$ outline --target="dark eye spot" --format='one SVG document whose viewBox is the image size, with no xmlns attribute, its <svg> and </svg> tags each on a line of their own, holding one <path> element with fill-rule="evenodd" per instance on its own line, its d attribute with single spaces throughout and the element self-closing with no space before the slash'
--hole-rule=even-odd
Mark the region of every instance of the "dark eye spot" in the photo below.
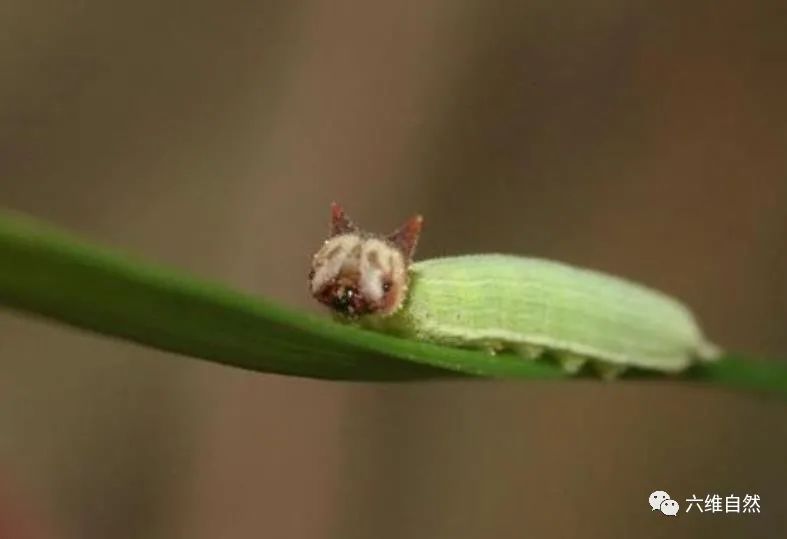
<svg viewBox="0 0 787 539">
<path fill-rule="evenodd" d="M 313 269 L 311 269 L 308 275 L 308 279 L 311 280 L 313 279 L 315 274 L 315 270 Z"/>
<path fill-rule="evenodd" d="M 354 294 L 351 289 L 344 289 L 339 293 L 335 295 L 333 300 L 333 304 L 335 308 L 341 311 L 345 311 L 351 303 Z"/>
<path fill-rule="evenodd" d="M 334 293 L 331 303 L 332 308 L 338 312 L 348 315 L 355 315 L 358 308 L 358 302 L 359 296 L 358 291 L 352 288 L 344 288 Z"/>
<path fill-rule="evenodd" d="M 389 281 L 384 281 L 382 285 L 383 292 L 387 293 L 388 292 L 390 291 L 392 287 L 392 283 Z"/>
</svg>

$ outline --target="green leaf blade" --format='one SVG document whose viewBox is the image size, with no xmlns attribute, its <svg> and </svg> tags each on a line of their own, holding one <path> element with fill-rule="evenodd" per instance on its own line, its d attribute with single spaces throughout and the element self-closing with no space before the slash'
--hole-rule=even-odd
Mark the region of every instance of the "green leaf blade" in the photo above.
<svg viewBox="0 0 787 539">
<path fill-rule="evenodd" d="M 73 326 L 168 351 L 228 365 L 262 372 L 334 380 L 375 381 L 399 381 L 472 376 L 498 378 L 572 379 L 553 362 L 529 361 L 510 354 L 490 355 L 484 352 L 445 347 L 379 334 L 285 308 L 262 298 L 257 298 L 171 270 L 143 263 L 84 241 L 26 217 L 0 212 L 0 305 L 66 323 Z M 686 379 L 741 389 L 770 391 L 787 395 L 787 366 L 774 362 L 726 359 L 694 368 Z"/>
</svg>

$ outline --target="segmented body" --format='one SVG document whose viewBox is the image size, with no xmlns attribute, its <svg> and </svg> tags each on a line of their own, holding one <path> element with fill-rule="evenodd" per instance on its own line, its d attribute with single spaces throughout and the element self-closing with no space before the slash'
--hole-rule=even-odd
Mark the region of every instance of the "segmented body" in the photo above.
<svg viewBox="0 0 787 539">
<path fill-rule="evenodd" d="M 659 292 L 620 278 L 547 260 L 503 255 L 471 255 L 421 261 L 410 265 L 410 285 L 407 297 L 401 309 L 388 317 L 370 316 L 362 320 L 363 325 L 395 334 L 454 346 L 479 347 L 494 351 L 510 349 L 532 359 L 545 350 L 552 352 L 568 370 L 575 370 L 588 359 L 616 374 L 625 367 L 632 366 L 668 372 L 678 372 L 697 360 L 713 358 L 717 353 L 715 347 L 706 341 L 691 312 L 678 301 Z"/>
</svg>

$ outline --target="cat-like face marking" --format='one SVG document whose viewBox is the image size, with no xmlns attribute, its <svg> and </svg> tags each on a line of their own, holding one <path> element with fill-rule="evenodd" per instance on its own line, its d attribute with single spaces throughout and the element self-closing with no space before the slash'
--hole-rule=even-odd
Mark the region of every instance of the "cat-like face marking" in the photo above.
<svg viewBox="0 0 787 539">
<path fill-rule="evenodd" d="M 359 230 L 347 217 L 339 206 L 334 204 L 332 208 L 331 235 L 314 257 L 310 274 L 310 291 L 316 299 L 340 314 L 352 317 L 370 314 L 391 315 L 400 308 L 406 296 L 408 281 L 408 269 L 421 227 L 421 219 L 419 215 L 407 221 L 403 227 L 386 237 L 366 233 Z"/>
</svg>

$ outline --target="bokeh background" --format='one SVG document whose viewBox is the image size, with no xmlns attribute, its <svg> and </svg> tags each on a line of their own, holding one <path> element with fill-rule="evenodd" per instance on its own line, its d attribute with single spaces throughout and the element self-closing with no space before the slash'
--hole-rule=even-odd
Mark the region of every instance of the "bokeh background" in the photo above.
<svg viewBox="0 0 787 539">
<path fill-rule="evenodd" d="M 692 306 L 715 341 L 754 357 L 787 358 L 787 5 L 781 0 L 668 2 L 572 1 L 226 2 L 5 0 L 0 7 L 0 205 L 36 216 L 113 247 L 303 309 L 316 310 L 304 285 L 309 259 L 326 234 L 329 202 L 341 201 L 359 224 L 383 232 L 417 211 L 427 218 L 418 257 L 497 251 L 548 257 L 624 275 L 674 294 Z M 265 375 L 199 362 L 2 311 L 0 315 L 0 537 L 4 538 L 413 538 L 540 537 L 783 537 L 787 524 L 787 405 L 781 400 L 653 382 L 451 382 L 407 384 L 344 384 Z M 693 494 L 760 494 L 761 515 L 684 514 L 672 519 L 651 513 L 646 497 L 661 488 L 683 503 Z"/>
</svg>

